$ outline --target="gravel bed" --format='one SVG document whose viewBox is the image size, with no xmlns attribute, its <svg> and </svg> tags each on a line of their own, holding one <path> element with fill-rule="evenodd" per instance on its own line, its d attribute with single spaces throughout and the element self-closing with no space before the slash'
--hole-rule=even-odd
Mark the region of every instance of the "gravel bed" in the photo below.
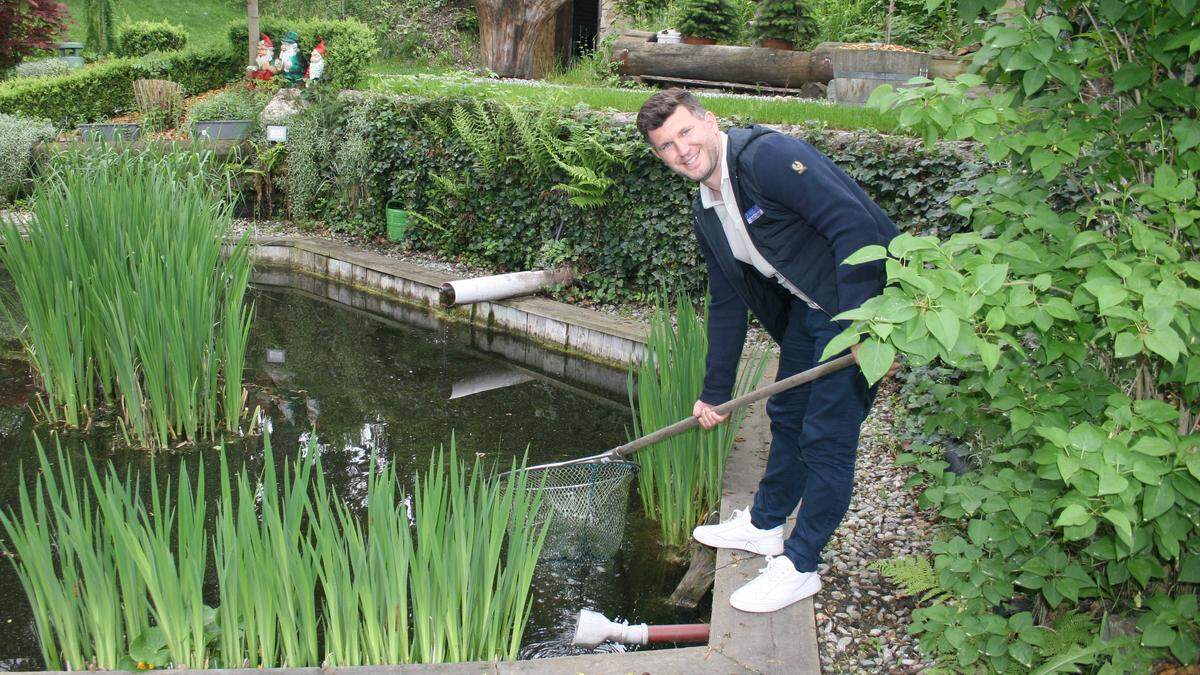
<svg viewBox="0 0 1200 675">
<path fill-rule="evenodd" d="M 928 554 L 937 514 L 917 507 L 918 492 L 902 489 L 913 469 L 894 466 L 894 459 L 900 451 L 896 430 L 896 411 L 902 409 L 897 394 L 899 385 L 891 378 L 880 389 L 873 410 L 862 428 L 856 465 L 856 487 L 847 516 L 823 552 L 819 568 L 824 589 L 813 600 L 823 672 L 830 673 L 917 673 L 933 665 L 922 658 L 915 638 L 908 634 L 912 610 L 918 605 L 913 598 L 907 597 L 870 565 L 874 560 Z"/>
</svg>

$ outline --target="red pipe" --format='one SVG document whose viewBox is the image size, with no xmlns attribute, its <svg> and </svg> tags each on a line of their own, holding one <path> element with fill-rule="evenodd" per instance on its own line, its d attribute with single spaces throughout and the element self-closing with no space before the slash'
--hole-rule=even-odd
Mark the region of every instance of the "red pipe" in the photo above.
<svg viewBox="0 0 1200 675">
<path fill-rule="evenodd" d="M 708 624 L 679 624 L 675 625 L 648 626 L 648 643 L 661 643 L 665 642 L 688 643 L 707 642 L 709 638 L 710 628 Z"/>
</svg>

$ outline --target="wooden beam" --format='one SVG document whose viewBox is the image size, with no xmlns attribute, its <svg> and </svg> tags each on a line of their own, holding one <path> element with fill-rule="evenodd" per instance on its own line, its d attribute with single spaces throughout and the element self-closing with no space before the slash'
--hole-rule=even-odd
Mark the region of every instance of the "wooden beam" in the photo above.
<svg viewBox="0 0 1200 675">
<path fill-rule="evenodd" d="M 804 52 L 756 47 L 717 45 L 662 44 L 648 41 L 645 33 L 628 32 L 617 39 L 613 46 L 613 58 L 620 62 L 619 73 L 629 76 L 653 76 L 697 80 L 766 85 L 774 87 L 795 88 L 807 82 L 828 82 L 832 77 L 829 51 Z"/>
</svg>

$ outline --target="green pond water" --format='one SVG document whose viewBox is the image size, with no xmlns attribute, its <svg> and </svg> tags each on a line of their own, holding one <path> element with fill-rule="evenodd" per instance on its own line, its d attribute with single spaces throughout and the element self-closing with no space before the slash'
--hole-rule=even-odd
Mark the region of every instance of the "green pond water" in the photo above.
<svg viewBox="0 0 1200 675">
<path fill-rule="evenodd" d="M 455 438 L 460 457 L 498 459 L 505 464 L 528 449 L 531 464 L 592 454 L 624 442 L 631 415 L 623 394 L 625 374 L 475 327 L 440 322 L 408 306 L 302 275 L 263 271 L 252 297 L 256 307 L 246 374 L 251 408 L 259 407 L 279 464 L 298 453 L 315 429 L 327 481 L 353 507 L 362 505 L 372 452 L 400 465 L 407 477 L 427 467 L 431 451 Z M 705 620 L 701 615 L 679 612 L 664 602 L 685 571 L 657 543 L 657 526 L 640 514 L 637 496 L 631 493 L 623 540 L 614 556 L 598 560 L 554 559 L 541 562 L 534 580 L 534 608 L 523 640 L 522 659 L 580 653 L 569 645 L 577 611 L 582 608 L 597 609 L 611 618 L 650 623 L 684 623 Z M 153 461 L 163 476 L 174 474 L 182 463 L 192 471 L 205 456 L 209 494 L 217 495 L 217 451 L 210 447 L 155 457 L 112 447 L 113 429 L 97 428 L 89 434 L 54 434 L 34 423 L 28 407 L 36 393 L 26 365 L 15 358 L 12 332 L 0 328 L 0 509 L 15 505 L 21 467 L 36 465 L 35 436 L 51 448 L 57 439 L 76 461 L 90 455 L 147 473 Z M 8 562 L 0 562 L 0 671 L 42 668 L 31 615 L 17 576 Z M 254 438 L 225 446 L 231 465 L 263 466 L 261 439 Z M 0 275 L 0 294 L 12 287 Z"/>
</svg>

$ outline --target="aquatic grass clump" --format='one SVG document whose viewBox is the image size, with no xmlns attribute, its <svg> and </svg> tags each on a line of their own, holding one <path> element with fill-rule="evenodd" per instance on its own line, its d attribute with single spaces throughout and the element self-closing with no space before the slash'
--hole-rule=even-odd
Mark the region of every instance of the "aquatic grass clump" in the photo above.
<svg viewBox="0 0 1200 675">
<path fill-rule="evenodd" d="M 690 540 L 691 532 L 719 502 L 726 461 L 746 412 L 744 408 L 732 413 L 728 421 L 711 430 L 695 429 L 640 451 L 633 458 L 639 466 L 638 485 L 645 513 L 658 521 L 664 543 L 681 547 Z M 690 416 L 703 388 L 707 348 L 706 317 L 702 321 L 690 299 L 680 295 L 675 304 L 675 323 L 673 327 L 669 303 L 661 302 L 652 316 L 646 360 L 629 370 L 628 385 L 635 437 L 641 436 Z M 744 361 L 740 370 L 733 395 L 738 396 L 751 390 L 761 378 L 765 365 L 765 356 L 759 353 Z"/>
<path fill-rule="evenodd" d="M 54 159 L 49 177 L 40 182 L 34 194 L 33 217 L 24 236 L 16 222 L 4 223 L 0 262 L 8 268 L 26 324 L 21 340 L 42 384 L 39 412 L 47 420 L 75 427 L 88 425 L 100 404 L 115 406 L 126 440 L 155 450 L 171 443 L 215 436 L 219 427 L 237 429 L 243 410 L 242 374 L 252 310 L 245 303 L 251 268 L 245 236 L 223 256 L 221 251 L 231 226 L 230 210 L 220 199 L 213 157 L 188 152 L 136 154 L 103 149 L 63 153 Z"/>
<path fill-rule="evenodd" d="M 534 527 L 541 495 L 527 488 L 523 471 L 509 482 L 476 461 L 471 468 L 459 462 L 452 441 L 449 454 L 435 453 L 429 469 L 406 494 L 393 465 L 373 460 L 367 484 L 365 513 L 359 513 L 325 485 L 318 447 L 312 439 L 304 456 L 277 469 L 267 436 L 262 473 L 230 469 L 222 459 L 220 487 L 210 524 L 202 462 L 193 480 L 185 469 L 162 487 L 153 469 L 146 487 L 136 477 L 89 466 L 81 477 L 60 448 L 53 463 L 38 445 L 40 467 L 32 492 L 21 476 L 19 507 L 0 516 L 0 526 L 11 544 L 11 557 L 31 606 L 46 668 L 55 670 L 164 668 L 349 666 L 516 658 L 530 608 L 533 572 L 545 537 L 545 527 Z M 216 608 L 205 604 L 204 580 L 215 579 Z"/>
</svg>

